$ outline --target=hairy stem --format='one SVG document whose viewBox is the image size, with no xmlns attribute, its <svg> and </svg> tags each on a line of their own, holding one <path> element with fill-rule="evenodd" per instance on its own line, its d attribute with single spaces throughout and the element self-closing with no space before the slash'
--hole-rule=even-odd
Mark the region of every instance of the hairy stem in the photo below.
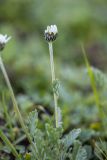
<svg viewBox="0 0 107 160">
<path fill-rule="evenodd" d="M 51 69 L 52 81 L 52 85 L 54 83 L 55 79 L 55 73 L 54 64 L 53 53 L 53 49 L 52 42 L 49 42 L 49 46 L 50 60 Z M 58 109 L 57 104 L 57 96 L 55 92 L 53 92 L 54 99 L 55 111 L 55 125 L 57 129 L 58 125 L 58 110 L 57 107 Z"/>
<path fill-rule="evenodd" d="M 7 85 L 10 92 L 10 93 L 12 100 L 14 108 L 15 111 L 21 125 L 29 141 L 31 142 L 31 139 L 25 125 L 23 119 L 19 110 L 18 105 L 16 101 L 14 93 L 11 85 L 6 71 L 1 57 L 0 58 L 0 66 L 5 79 Z"/>
<path fill-rule="evenodd" d="M 18 107 L 17 101 L 16 101 L 14 93 L 10 82 L 6 71 L 1 57 L 0 58 L 0 66 L 5 79 L 7 85 L 10 92 L 10 93 L 12 100 L 15 112 L 17 116 L 21 126 L 25 133 L 27 138 L 28 138 L 29 141 L 33 148 L 34 148 L 35 152 L 38 152 L 36 145 L 33 143 L 30 135 L 28 132 L 28 131 L 25 125 L 21 114 Z"/>
</svg>

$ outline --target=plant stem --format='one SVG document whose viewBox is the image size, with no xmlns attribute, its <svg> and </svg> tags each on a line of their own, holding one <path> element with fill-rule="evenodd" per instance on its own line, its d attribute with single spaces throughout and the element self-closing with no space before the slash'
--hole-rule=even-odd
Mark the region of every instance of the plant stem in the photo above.
<svg viewBox="0 0 107 160">
<path fill-rule="evenodd" d="M 10 92 L 13 104 L 14 108 L 15 111 L 21 125 L 30 143 L 31 143 L 31 139 L 29 134 L 25 125 L 22 117 L 17 104 L 14 94 L 13 90 L 11 85 L 6 71 L 1 57 L 0 58 L 0 66 L 5 79 L 7 85 Z"/>
<path fill-rule="evenodd" d="M 18 153 L 15 148 L 9 140 L 4 134 L 0 128 L 0 136 L 1 138 L 5 143 L 11 150 L 14 156 L 18 159 L 20 159 L 20 157 Z"/>
<path fill-rule="evenodd" d="M 54 64 L 53 53 L 53 49 L 52 42 L 49 42 L 49 46 L 50 60 L 51 69 L 52 81 L 52 85 L 54 83 L 55 79 L 55 73 Z M 53 92 L 54 99 L 55 111 L 55 123 L 56 129 L 58 126 L 58 115 L 57 102 L 57 96 L 55 92 Z"/>
<path fill-rule="evenodd" d="M 32 141 L 30 134 L 29 134 L 27 129 L 25 125 L 21 114 L 18 107 L 17 101 L 16 101 L 14 93 L 10 82 L 6 71 L 1 57 L 0 55 L 0 66 L 5 79 L 7 85 L 10 92 L 10 93 L 12 100 L 14 108 L 14 109 L 19 120 L 21 126 L 25 133 L 27 138 L 28 138 L 29 142 L 32 146 L 37 153 L 37 148 L 33 142 Z"/>
<path fill-rule="evenodd" d="M 81 44 L 82 52 L 84 57 L 88 72 L 90 79 L 91 84 L 95 98 L 96 106 L 98 107 L 99 113 L 99 115 L 102 119 L 104 117 L 104 113 L 101 106 L 99 94 L 97 90 L 97 89 L 94 76 L 93 72 L 87 57 L 83 44 Z"/>
</svg>

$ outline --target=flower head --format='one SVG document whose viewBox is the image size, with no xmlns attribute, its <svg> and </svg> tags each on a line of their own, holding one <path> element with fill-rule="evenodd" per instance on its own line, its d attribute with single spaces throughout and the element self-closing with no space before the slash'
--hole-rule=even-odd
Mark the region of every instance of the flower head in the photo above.
<svg viewBox="0 0 107 160">
<path fill-rule="evenodd" d="M 45 38 L 48 42 L 53 41 L 56 39 L 58 32 L 57 26 L 55 25 L 50 25 L 52 26 L 47 26 L 47 29 L 45 31 Z"/>
<path fill-rule="evenodd" d="M 4 49 L 5 45 L 11 38 L 11 37 L 6 36 L 8 35 L 4 35 L 0 34 L 0 51 L 2 51 Z"/>
</svg>

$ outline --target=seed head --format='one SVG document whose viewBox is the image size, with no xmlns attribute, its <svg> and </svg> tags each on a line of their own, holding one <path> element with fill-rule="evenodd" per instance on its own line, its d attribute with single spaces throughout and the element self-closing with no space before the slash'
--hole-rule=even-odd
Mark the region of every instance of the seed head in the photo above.
<svg viewBox="0 0 107 160">
<path fill-rule="evenodd" d="M 0 51 L 2 51 L 4 49 L 5 45 L 11 38 L 11 37 L 6 36 L 8 35 L 4 35 L 0 34 Z"/>
<path fill-rule="evenodd" d="M 58 34 L 58 30 L 56 25 L 50 25 L 52 26 L 47 26 L 47 29 L 45 31 L 45 39 L 49 42 L 51 42 L 55 40 Z"/>
</svg>

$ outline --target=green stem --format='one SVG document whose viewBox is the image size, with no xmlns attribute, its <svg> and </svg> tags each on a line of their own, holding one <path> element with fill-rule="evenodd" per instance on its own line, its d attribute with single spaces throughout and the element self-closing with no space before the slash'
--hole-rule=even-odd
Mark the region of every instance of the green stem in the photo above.
<svg viewBox="0 0 107 160">
<path fill-rule="evenodd" d="M 104 117 L 104 113 L 101 106 L 99 95 L 99 93 L 98 93 L 95 81 L 95 78 L 91 67 L 87 57 L 86 54 L 83 44 L 81 44 L 82 52 L 84 57 L 88 72 L 90 79 L 91 84 L 95 98 L 96 106 L 98 107 L 99 111 L 99 115 L 101 118 Z"/>
<path fill-rule="evenodd" d="M 14 93 L 10 82 L 6 71 L 1 57 L 0 58 L 0 66 L 5 79 L 7 85 L 10 92 L 10 93 L 12 100 L 14 108 L 15 111 L 21 125 L 23 130 L 24 130 L 25 133 L 27 138 L 28 138 L 29 141 L 32 146 L 37 153 L 37 148 L 33 142 L 32 141 L 30 134 L 29 134 L 27 129 L 25 125 L 22 117 L 18 107 L 17 101 L 16 101 Z"/>
<path fill-rule="evenodd" d="M 17 104 L 14 94 L 13 90 L 11 85 L 7 74 L 3 63 L 2 60 L 1 56 L 0 59 L 0 66 L 5 79 L 7 85 L 10 92 L 13 104 L 14 108 L 15 111 L 21 125 L 30 143 L 31 143 L 31 139 L 29 134 L 25 125 L 22 117 Z"/>
<path fill-rule="evenodd" d="M 18 159 L 20 159 L 20 157 L 18 153 L 15 148 L 9 140 L 4 134 L 0 128 L 0 136 L 1 138 L 5 143 L 11 150 L 14 156 Z"/>
<path fill-rule="evenodd" d="M 54 64 L 53 53 L 53 49 L 52 42 L 49 42 L 49 46 L 50 60 L 51 69 L 52 81 L 52 85 L 54 83 L 55 79 L 55 73 Z M 56 96 L 55 92 L 53 92 L 54 99 L 55 111 L 55 125 L 57 129 L 58 125 L 58 110 L 57 107 L 58 109 L 57 104 L 58 106 L 57 101 L 57 94 Z"/>
</svg>

